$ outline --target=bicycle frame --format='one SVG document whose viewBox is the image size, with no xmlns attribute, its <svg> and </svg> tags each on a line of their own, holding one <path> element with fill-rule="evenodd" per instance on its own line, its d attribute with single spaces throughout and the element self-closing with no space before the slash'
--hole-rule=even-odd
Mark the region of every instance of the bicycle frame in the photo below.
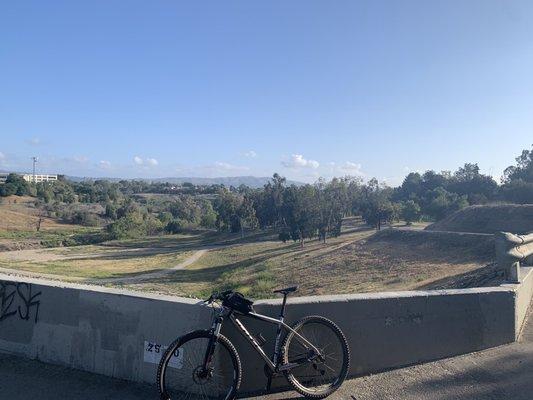
<svg viewBox="0 0 533 400">
<path fill-rule="evenodd" d="M 252 312 L 242 315 L 278 326 L 272 359 L 271 360 L 253 336 L 235 314 L 234 311 L 223 306 L 219 314 L 214 320 L 211 330 L 214 334 L 215 342 L 220 332 L 223 321 L 223 315 L 227 314 L 230 320 L 237 329 L 252 346 L 263 359 L 270 370 L 275 373 L 289 370 L 300 365 L 311 361 L 315 358 L 321 356 L 321 352 L 311 343 L 292 328 L 284 322 L 284 311 L 286 299 L 284 298 L 281 312 L 279 318 L 274 318 L 258 313 Z M 313 352 L 311 357 L 304 357 L 288 364 L 282 364 L 280 357 L 280 342 L 283 329 L 294 333 L 299 340 L 306 348 Z M 208 354 L 212 354 L 214 350 L 214 346 L 209 346 Z M 206 355 L 206 363 L 209 359 Z"/>
</svg>

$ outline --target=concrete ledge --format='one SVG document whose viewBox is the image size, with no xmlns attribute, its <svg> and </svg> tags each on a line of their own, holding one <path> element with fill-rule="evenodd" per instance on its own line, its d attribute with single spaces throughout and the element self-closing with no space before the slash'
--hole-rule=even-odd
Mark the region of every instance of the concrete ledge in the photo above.
<svg viewBox="0 0 533 400">
<path fill-rule="evenodd" d="M 196 300 L 45 280 L 0 275 L 0 351 L 18 354 L 43 361 L 139 382 L 154 382 L 157 362 L 164 346 L 189 330 L 209 328 L 211 320 L 211 311 Z M 351 375 L 360 375 L 481 350 L 515 341 L 520 332 L 533 291 L 533 269 L 524 267 L 522 283 L 490 288 L 376 293 L 292 298 L 287 309 L 287 321 L 293 322 L 306 315 L 322 315 L 331 319 L 341 327 L 348 339 L 352 354 Z M 262 389 L 266 381 L 263 372 L 263 362 L 231 326 L 226 324 L 223 331 L 236 345 L 243 363 L 243 391 L 255 391 Z M 274 327 L 255 321 L 247 324 L 251 331 L 261 331 L 267 342 L 265 348 L 269 353 L 273 345 Z M 256 311 L 274 316 L 278 314 L 279 300 L 256 301 Z M 285 384 L 283 379 L 274 382 L 279 387 Z"/>
</svg>

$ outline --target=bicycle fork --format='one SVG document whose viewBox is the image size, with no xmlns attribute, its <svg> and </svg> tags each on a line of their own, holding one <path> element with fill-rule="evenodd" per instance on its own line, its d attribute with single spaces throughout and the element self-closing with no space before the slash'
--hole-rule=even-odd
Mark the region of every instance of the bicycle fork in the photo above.
<svg viewBox="0 0 533 400">
<path fill-rule="evenodd" d="M 223 318 L 219 315 L 213 322 L 211 329 L 212 334 L 210 338 L 208 346 L 204 357 L 203 370 L 204 373 L 209 373 L 211 367 L 210 367 L 212 360 L 218 341 L 218 339 L 222 325 Z"/>
</svg>

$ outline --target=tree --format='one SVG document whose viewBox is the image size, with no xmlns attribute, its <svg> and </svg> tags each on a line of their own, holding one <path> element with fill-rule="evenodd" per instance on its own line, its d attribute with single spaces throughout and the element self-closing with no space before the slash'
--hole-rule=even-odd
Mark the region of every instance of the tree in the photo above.
<svg viewBox="0 0 533 400">
<path fill-rule="evenodd" d="M 187 221 L 188 223 L 196 225 L 200 222 L 201 214 L 201 208 L 190 194 L 189 195 L 181 196 L 177 199 L 170 205 L 169 210 L 175 218 L 177 218 L 183 221 Z"/>
<path fill-rule="evenodd" d="M 183 228 L 183 224 L 179 219 L 175 219 L 168 222 L 165 227 L 165 231 L 168 233 L 172 234 L 176 234 L 182 232 Z"/>
<path fill-rule="evenodd" d="M 105 210 L 105 217 L 110 219 L 112 220 L 116 220 L 117 218 L 117 209 L 116 205 L 110 202 L 109 201 L 106 205 Z"/>
<path fill-rule="evenodd" d="M 303 248 L 305 240 L 314 237 L 317 232 L 317 225 L 318 206 L 316 193 L 316 189 L 311 185 L 304 185 L 300 187 L 293 185 L 283 190 L 283 200 L 281 212 L 281 220 L 283 224 L 280 227 L 280 240 L 287 240 L 288 234 L 295 241 L 299 242 Z"/>
<path fill-rule="evenodd" d="M 228 230 L 234 233 L 239 232 L 244 236 L 244 229 L 247 228 L 254 229 L 258 224 L 252 199 L 246 195 L 232 192 L 226 189 L 220 190 L 214 206 L 217 213 L 217 218 L 216 225 L 219 230 Z"/>
<path fill-rule="evenodd" d="M 526 149 L 522 151 L 521 155 L 516 158 L 516 165 L 507 167 L 504 172 L 503 181 L 506 184 L 515 181 L 519 180 L 530 183 L 533 183 L 533 144 L 532 149 L 528 150 Z"/>
<path fill-rule="evenodd" d="M 244 237 L 244 231 L 245 227 L 250 229 L 254 229 L 258 226 L 258 222 L 255 213 L 252 200 L 248 197 L 244 196 L 239 207 L 238 207 L 236 211 L 236 215 L 238 219 L 241 233 L 241 237 Z"/>
<path fill-rule="evenodd" d="M 283 225 L 281 211 L 283 203 L 283 197 L 285 189 L 286 179 L 275 172 L 271 181 L 267 183 L 261 191 L 257 191 L 250 194 L 253 199 L 254 206 L 259 225 L 261 228 L 265 228 L 269 226 L 279 225 L 279 224 Z"/>
<path fill-rule="evenodd" d="M 380 230 L 383 223 L 389 223 L 398 218 L 398 207 L 394 204 L 391 201 L 392 190 L 387 187 L 380 187 L 379 182 L 374 177 L 363 187 L 363 201 L 361 207 L 361 215 L 363 219 L 368 225 L 373 226 L 378 230 Z"/>
<path fill-rule="evenodd" d="M 399 188 L 396 196 L 397 200 L 402 200 L 417 199 L 421 197 L 423 193 L 423 179 L 419 172 L 410 172 L 405 178 L 402 184 Z"/>
<path fill-rule="evenodd" d="M 438 187 L 428 193 L 428 204 L 426 209 L 426 213 L 437 220 L 441 219 L 453 212 L 468 206 L 469 205 L 466 195 L 461 196 L 455 193 L 451 193 L 447 191 L 442 187 Z"/>
<path fill-rule="evenodd" d="M 0 185 L 0 195 L 5 197 L 9 196 L 14 195 L 22 196 L 30 194 L 30 187 L 28 183 L 24 179 L 22 176 L 14 173 L 10 173 L 6 178 L 5 184 Z"/>
<path fill-rule="evenodd" d="M 209 201 L 205 201 L 200 204 L 201 214 L 200 225 L 205 228 L 213 228 L 216 226 L 217 214 L 213 207 L 212 203 Z"/>
<path fill-rule="evenodd" d="M 403 220 L 409 225 L 420 220 L 421 216 L 421 209 L 419 205 L 413 200 L 407 200 L 401 204 L 401 211 L 400 215 Z"/>
<path fill-rule="evenodd" d="M 466 195 L 470 204 L 483 204 L 491 199 L 495 198 L 498 190 L 498 185 L 491 176 L 481 174 L 478 165 L 473 163 L 466 163 L 455 172 L 445 188 L 447 191 L 461 195 Z"/>
<path fill-rule="evenodd" d="M 162 230 L 162 226 L 161 222 L 150 214 L 143 214 L 140 212 L 136 211 L 128 213 L 106 227 L 107 231 L 113 239 L 136 238 L 158 234 Z"/>
<path fill-rule="evenodd" d="M 519 180 L 514 180 L 507 183 L 502 186 L 501 191 L 502 198 L 506 200 L 514 203 L 523 204 L 533 204 L 533 182 L 528 182 L 518 179 Z"/>
<path fill-rule="evenodd" d="M 362 178 L 358 177 L 345 177 L 343 179 L 347 187 L 346 189 L 347 193 L 347 213 L 353 215 L 360 214 L 361 210 L 361 206 L 363 201 L 363 191 Z"/>
<path fill-rule="evenodd" d="M 528 203 L 533 203 L 533 145 L 531 150 L 523 150 L 520 156 L 516 158 L 516 165 L 506 168 L 502 180 L 504 184 L 501 189 L 501 195 L 503 199 L 514 202 L 523 204 Z"/>
<path fill-rule="evenodd" d="M 346 180 L 334 178 L 328 183 L 320 179 L 315 186 L 315 194 L 317 198 L 318 217 L 317 218 L 319 238 L 325 243 L 328 235 L 333 236 L 339 236 L 341 232 L 342 220 L 350 205 L 348 197 L 348 188 L 346 184 Z"/>
</svg>

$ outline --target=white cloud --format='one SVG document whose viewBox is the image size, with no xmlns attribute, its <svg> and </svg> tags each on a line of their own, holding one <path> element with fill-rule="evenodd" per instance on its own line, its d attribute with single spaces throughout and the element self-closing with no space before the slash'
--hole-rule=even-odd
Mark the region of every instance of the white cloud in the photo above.
<svg viewBox="0 0 533 400">
<path fill-rule="evenodd" d="M 0 160 L 4 160 L 5 159 L 5 155 L 1 152 L 0 153 Z"/>
<path fill-rule="evenodd" d="M 98 166 L 102 169 L 107 170 L 111 168 L 111 163 L 110 161 L 102 160 L 98 163 Z"/>
<path fill-rule="evenodd" d="M 244 157 L 250 158 L 254 158 L 257 157 L 257 153 L 253 150 L 250 150 L 248 151 L 244 153 L 243 152 Z"/>
<path fill-rule="evenodd" d="M 347 161 L 342 163 L 330 162 L 326 165 L 324 169 L 321 168 L 322 176 L 326 178 L 340 177 L 347 176 L 363 178 L 366 174 L 362 170 L 361 164 L 349 161 Z"/>
<path fill-rule="evenodd" d="M 345 163 L 338 166 L 338 170 L 348 175 L 357 176 L 363 176 L 364 174 L 361 169 L 363 169 L 362 168 L 361 164 L 348 161 L 345 162 Z"/>
<path fill-rule="evenodd" d="M 133 160 L 136 165 L 150 167 L 154 167 L 158 165 L 159 163 L 157 159 L 153 158 L 148 158 L 144 159 L 139 156 L 134 156 Z"/>
<path fill-rule="evenodd" d="M 297 154 L 293 154 L 290 159 L 291 160 L 286 161 L 282 161 L 282 165 L 287 168 L 295 169 L 308 168 L 313 169 L 317 169 L 320 165 L 318 161 L 305 159 L 303 155 Z"/>
</svg>

